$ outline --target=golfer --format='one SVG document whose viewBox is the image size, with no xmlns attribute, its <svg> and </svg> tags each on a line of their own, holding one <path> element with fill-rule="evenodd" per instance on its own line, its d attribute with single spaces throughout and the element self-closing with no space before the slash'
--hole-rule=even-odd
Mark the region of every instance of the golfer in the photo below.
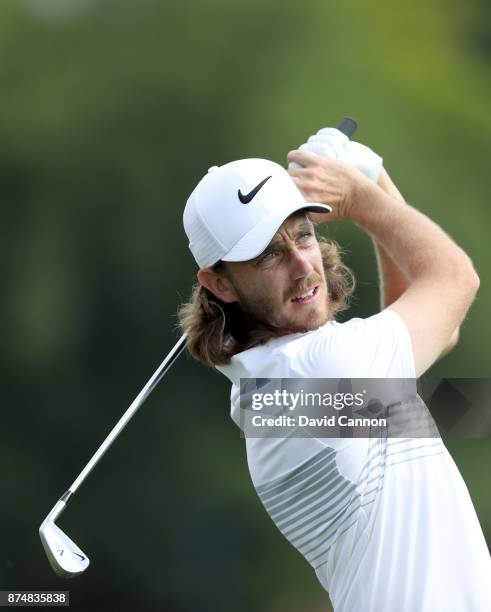
<svg viewBox="0 0 491 612">
<path fill-rule="evenodd" d="M 215 367 L 231 380 L 231 416 L 239 426 L 239 387 L 241 378 L 418 378 L 457 342 L 459 330 L 479 287 L 479 279 L 469 257 L 436 223 L 404 201 L 382 165 L 382 159 L 367 147 L 353 142 L 336 129 L 326 128 L 288 155 L 289 171 L 268 160 L 246 159 L 211 168 L 191 194 L 184 210 L 184 227 L 199 271 L 190 301 L 182 306 L 178 315 L 191 354 L 201 362 Z M 440 438 L 283 438 L 246 438 L 247 459 L 252 480 L 261 501 L 278 528 L 311 565 L 337 612 L 483 612 L 491 610 L 491 560 L 482 531 L 463 478 Z M 381 311 L 365 319 L 353 318 L 341 324 L 335 317 L 347 306 L 355 282 L 334 242 L 316 236 L 316 225 L 349 219 L 372 237 L 377 252 L 383 304 Z"/>
</svg>

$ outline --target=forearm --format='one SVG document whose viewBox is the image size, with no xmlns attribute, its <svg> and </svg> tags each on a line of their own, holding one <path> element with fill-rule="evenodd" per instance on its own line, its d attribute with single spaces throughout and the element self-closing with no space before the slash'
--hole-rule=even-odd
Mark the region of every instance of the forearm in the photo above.
<svg viewBox="0 0 491 612">
<path fill-rule="evenodd" d="M 396 200 L 385 193 L 379 186 L 365 182 L 353 195 L 350 218 L 372 236 L 383 249 L 406 278 L 410 284 L 418 278 L 451 280 L 465 276 L 471 278 L 476 276 L 470 258 L 441 228 L 422 213 L 406 203 Z"/>
</svg>

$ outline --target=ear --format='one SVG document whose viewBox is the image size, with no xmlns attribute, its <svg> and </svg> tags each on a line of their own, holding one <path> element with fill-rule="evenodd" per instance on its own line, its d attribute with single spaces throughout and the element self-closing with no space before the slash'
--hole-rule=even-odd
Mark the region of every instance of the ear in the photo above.
<svg viewBox="0 0 491 612">
<path fill-rule="evenodd" d="M 226 275 L 216 271 L 211 268 L 203 268 L 198 271 L 197 276 L 199 283 L 203 286 L 224 303 L 232 303 L 238 301 L 238 297 L 233 285 Z"/>
</svg>

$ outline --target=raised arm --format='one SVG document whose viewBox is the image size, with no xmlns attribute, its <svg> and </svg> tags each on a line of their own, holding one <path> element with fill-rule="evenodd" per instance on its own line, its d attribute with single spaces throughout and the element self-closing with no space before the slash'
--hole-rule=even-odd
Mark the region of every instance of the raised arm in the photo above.
<svg viewBox="0 0 491 612">
<path fill-rule="evenodd" d="M 374 247 L 377 263 L 379 277 L 380 297 L 381 308 L 383 309 L 394 303 L 405 291 L 409 286 L 409 280 L 389 256 L 385 250 L 377 240 L 375 236 L 371 235 Z M 388 195 L 400 202 L 405 203 L 405 200 L 387 172 L 384 168 L 382 168 L 378 182 L 379 187 Z M 459 337 L 459 326 L 454 331 L 439 357 L 441 358 L 451 350 L 457 344 Z"/>
<path fill-rule="evenodd" d="M 334 218 L 351 219 L 373 237 L 408 280 L 408 288 L 389 306 L 403 318 L 411 336 L 417 376 L 423 374 L 446 349 L 455 331 L 461 324 L 477 292 L 479 280 L 469 257 L 439 226 L 422 213 L 406 203 L 390 196 L 356 169 L 344 163 L 325 156 L 318 156 L 308 152 L 296 150 L 289 153 L 288 159 L 304 166 L 289 172 L 308 201 L 327 202 L 336 208 Z"/>
</svg>

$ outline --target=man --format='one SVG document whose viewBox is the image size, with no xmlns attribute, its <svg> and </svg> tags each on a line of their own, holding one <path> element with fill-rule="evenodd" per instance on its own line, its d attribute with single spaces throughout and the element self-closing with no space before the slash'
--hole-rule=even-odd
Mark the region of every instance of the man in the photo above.
<svg viewBox="0 0 491 612">
<path fill-rule="evenodd" d="M 240 425 L 240 378 L 419 378 L 456 340 L 459 328 L 477 292 L 479 280 L 469 257 L 438 225 L 404 201 L 383 168 L 381 158 L 362 145 L 351 142 L 339 131 L 327 128 L 288 155 L 289 171 L 267 160 L 242 160 L 211 168 L 192 193 L 184 210 L 184 225 L 199 272 L 191 300 L 180 309 L 180 323 L 188 338 L 188 349 L 195 358 L 218 369 L 231 380 L 232 417 Z M 335 611 L 418 612 L 483 612 L 491 609 L 491 559 L 466 486 L 440 438 L 393 439 L 290 437 L 278 438 L 246 438 L 247 457 L 252 480 L 260 499 L 278 528 L 311 564 L 324 588 L 328 591 Z M 354 281 L 334 243 L 316 238 L 314 224 L 351 219 L 374 239 L 383 284 L 383 311 L 371 317 L 338 323 L 334 316 L 347 305 Z"/>
</svg>

